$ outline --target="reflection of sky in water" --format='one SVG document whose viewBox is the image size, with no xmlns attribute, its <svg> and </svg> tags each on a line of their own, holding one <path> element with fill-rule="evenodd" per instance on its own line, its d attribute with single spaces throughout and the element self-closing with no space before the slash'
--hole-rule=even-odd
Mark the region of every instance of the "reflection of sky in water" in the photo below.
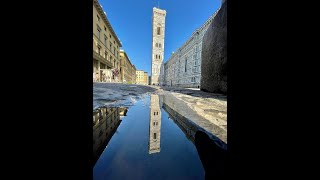
<svg viewBox="0 0 320 180">
<path fill-rule="evenodd" d="M 204 179 L 204 169 L 201 162 L 196 148 L 192 142 L 187 139 L 185 135 L 181 130 L 169 117 L 166 111 L 161 108 L 161 115 L 160 152 L 151 154 L 149 154 L 149 140 L 150 106 L 150 96 L 144 96 L 141 100 L 137 101 L 135 105 L 129 108 L 127 116 L 123 117 L 120 125 L 110 141 L 109 140 L 108 146 L 104 151 L 97 162 L 93 170 L 93 176 L 95 180 L 106 179 L 192 179 Z"/>
</svg>

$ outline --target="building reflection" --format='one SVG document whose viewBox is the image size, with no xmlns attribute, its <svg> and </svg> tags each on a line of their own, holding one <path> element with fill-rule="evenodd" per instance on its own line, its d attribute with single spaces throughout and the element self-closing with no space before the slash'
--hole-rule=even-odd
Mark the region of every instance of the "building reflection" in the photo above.
<svg viewBox="0 0 320 180">
<path fill-rule="evenodd" d="M 116 131 L 121 122 L 120 116 L 126 116 L 127 110 L 127 108 L 118 107 L 114 107 L 110 108 L 103 107 L 98 109 L 93 112 L 93 153 L 92 166 L 95 166 L 94 165 L 107 145 L 113 135 Z"/>
<path fill-rule="evenodd" d="M 170 119 L 174 121 L 174 122 L 182 131 L 185 135 L 191 142 L 195 143 L 195 135 L 199 127 L 195 125 L 195 124 L 188 120 L 183 116 L 169 107 L 168 105 L 164 103 L 163 106 L 164 110 L 168 113 Z"/>
<path fill-rule="evenodd" d="M 150 107 L 150 114 L 149 133 L 149 143 L 148 148 L 149 146 L 149 154 L 157 153 L 160 152 L 160 142 L 161 132 L 160 134 L 161 126 L 161 113 L 159 100 L 159 96 L 155 94 L 151 94 Z"/>
<path fill-rule="evenodd" d="M 194 144 L 196 148 L 203 166 L 205 170 L 205 179 L 211 179 L 221 177 L 225 177 L 226 173 L 225 174 L 226 169 L 227 153 L 227 145 L 222 140 L 217 137 L 210 135 L 197 125 L 186 118 L 171 108 L 167 104 L 163 103 L 163 107 L 165 111 L 169 114 L 169 118 L 173 120 L 173 121 L 182 131 L 190 141 Z"/>
</svg>

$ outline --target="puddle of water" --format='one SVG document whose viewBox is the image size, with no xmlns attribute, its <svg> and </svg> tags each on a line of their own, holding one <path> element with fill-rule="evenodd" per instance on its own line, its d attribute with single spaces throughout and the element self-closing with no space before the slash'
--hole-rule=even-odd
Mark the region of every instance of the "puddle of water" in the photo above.
<svg viewBox="0 0 320 180">
<path fill-rule="evenodd" d="M 163 104 L 162 96 L 151 94 L 150 96 L 146 96 L 136 102 L 135 105 L 129 108 L 101 108 L 94 112 L 93 141 L 93 180 L 112 179 L 206 179 L 224 171 L 226 154 L 225 145 L 222 141 L 205 133 L 198 126 L 177 114 L 169 107 Z"/>
</svg>

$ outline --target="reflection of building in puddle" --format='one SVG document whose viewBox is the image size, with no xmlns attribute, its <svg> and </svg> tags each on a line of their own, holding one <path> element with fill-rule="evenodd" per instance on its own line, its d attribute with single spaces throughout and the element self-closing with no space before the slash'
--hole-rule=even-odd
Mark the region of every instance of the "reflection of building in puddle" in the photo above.
<svg viewBox="0 0 320 180">
<path fill-rule="evenodd" d="M 209 119 L 204 117 L 204 111 L 189 104 L 184 102 L 184 101 L 177 98 L 173 95 L 169 93 L 165 93 L 162 97 L 163 101 L 163 104 L 165 104 L 166 109 L 165 109 L 167 112 L 170 111 L 169 113 L 173 116 L 178 116 L 183 118 L 176 118 L 179 119 L 186 119 L 188 120 L 197 127 L 204 130 L 209 133 L 216 137 L 217 137 L 225 143 L 227 143 L 227 132 L 226 128 L 215 121 L 214 122 L 213 116 L 209 115 L 212 117 Z M 218 114 L 214 115 L 217 116 L 221 116 Z M 170 107 L 171 111 L 167 109 L 169 109 Z M 196 109 L 198 110 L 193 110 Z M 184 123 L 179 123 L 182 124 Z M 193 135 L 194 137 L 194 132 Z"/>
<path fill-rule="evenodd" d="M 194 143 L 195 143 L 195 141 L 196 133 L 200 131 L 205 131 L 203 128 L 194 123 L 190 120 L 180 114 L 167 105 L 168 104 L 163 103 L 163 107 L 164 109 L 168 114 L 170 119 L 172 119 L 184 133 L 188 139 Z M 223 142 L 220 138 L 213 135 L 209 132 L 207 132 L 207 135 L 211 134 L 210 135 L 210 139 L 216 143 L 214 144 L 216 144 L 223 149 L 225 149 L 227 148 L 227 144 Z"/>
<path fill-rule="evenodd" d="M 201 128 L 177 112 L 172 109 L 166 104 L 164 102 L 163 106 L 164 110 L 169 113 L 169 118 L 173 120 L 184 133 L 186 136 L 195 146 L 205 171 L 205 179 L 213 179 L 219 177 L 225 177 L 226 166 L 227 150 L 227 145 L 220 139 L 214 136 L 207 133 Z"/>
<path fill-rule="evenodd" d="M 168 112 L 169 118 L 173 120 L 178 126 L 190 141 L 195 142 L 195 135 L 197 131 L 198 129 L 199 131 L 199 127 L 196 126 L 184 117 L 172 109 L 166 104 L 164 102 L 163 106 L 166 112 Z"/>
<path fill-rule="evenodd" d="M 116 108 L 118 107 L 108 108 L 103 107 L 98 109 L 93 112 L 93 164 L 92 162 L 93 166 L 105 148 L 112 136 L 116 131 L 121 121 L 119 116 L 125 116 L 127 111 L 127 108 Z"/>
<path fill-rule="evenodd" d="M 149 154 L 160 152 L 160 139 L 161 121 L 161 113 L 159 101 L 159 96 L 154 94 L 151 94 L 150 107 L 150 114 L 149 133 Z"/>
</svg>

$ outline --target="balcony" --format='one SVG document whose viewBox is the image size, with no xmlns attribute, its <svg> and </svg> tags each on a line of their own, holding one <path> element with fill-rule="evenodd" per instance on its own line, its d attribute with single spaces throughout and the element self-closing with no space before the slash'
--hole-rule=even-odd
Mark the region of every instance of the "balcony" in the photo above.
<svg viewBox="0 0 320 180">
<path fill-rule="evenodd" d="M 99 60 L 98 61 L 103 63 L 107 65 L 107 67 L 109 67 L 113 68 L 113 67 L 112 63 L 102 56 L 98 54 L 98 53 L 93 50 L 93 59 Z"/>
</svg>

